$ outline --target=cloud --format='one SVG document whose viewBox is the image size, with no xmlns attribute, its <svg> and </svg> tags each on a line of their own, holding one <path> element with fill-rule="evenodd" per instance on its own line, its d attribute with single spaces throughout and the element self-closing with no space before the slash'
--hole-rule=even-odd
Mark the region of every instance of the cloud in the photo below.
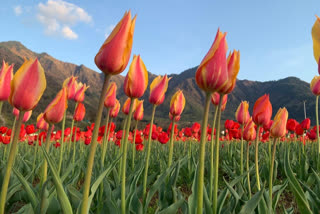
<svg viewBox="0 0 320 214">
<path fill-rule="evenodd" d="M 39 3 L 37 7 L 38 11 L 37 16 L 37 20 L 43 25 L 45 34 L 51 36 L 61 36 L 67 39 L 77 39 L 78 35 L 70 28 L 80 23 L 84 23 L 87 24 L 92 23 L 92 18 L 85 10 L 74 4 L 70 3 L 60 0 L 49 0 L 45 3 Z"/>
<path fill-rule="evenodd" d="M 105 35 L 106 38 L 110 35 L 115 26 L 116 25 L 111 25 L 107 27 Z"/>
<path fill-rule="evenodd" d="M 13 9 L 16 16 L 17 16 L 21 15 L 23 11 L 22 12 L 22 7 L 19 5 L 18 5 L 13 8 Z"/>
</svg>

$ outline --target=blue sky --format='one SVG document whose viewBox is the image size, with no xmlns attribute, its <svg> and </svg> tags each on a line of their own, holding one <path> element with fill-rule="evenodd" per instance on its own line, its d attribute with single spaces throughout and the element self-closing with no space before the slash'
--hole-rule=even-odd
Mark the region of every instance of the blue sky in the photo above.
<svg viewBox="0 0 320 214">
<path fill-rule="evenodd" d="M 70 1 L 55 0 L 35 1 L 11 0 L 2 3 L 0 10 L 1 28 L 0 41 L 18 40 L 30 49 L 36 52 L 45 52 L 60 60 L 84 65 L 98 71 L 94 63 L 94 57 L 113 27 L 122 17 L 126 10 L 131 9 L 132 13 L 138 15 L 136 23 L 132 54 L 140 54 L 149 71 L 156 74 L 179 73 L 191 67 L 197 66 L 210 48 L 218 28 L 227 33 L 227 41 L 230 50 L 237 49 L 241 51 L 241 66 L 238 78 L 261 81 L 281 79 L 290 76 L 296 76 L 308 82 L 317 74 L 317 65 L 313 57 L 312 48 L 311 30 L 316 14 L 320 15 L 320 7 L 319 0 L 284 0 L 220 1 L 188 1 L 172 0 L 152 1 L 148 0 L 142 1 L 100 1 L 96 0 Z"/>
</svg>

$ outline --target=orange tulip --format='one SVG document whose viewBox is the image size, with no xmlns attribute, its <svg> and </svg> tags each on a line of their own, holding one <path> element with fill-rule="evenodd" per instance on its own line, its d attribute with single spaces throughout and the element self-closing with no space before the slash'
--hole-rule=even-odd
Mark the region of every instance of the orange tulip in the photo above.
<svg viewBox="0 0 320 214">
<path fill-rule="evenodd" d="M 143 104 L 144 100 L 141 100 L 137 102 L 136 108 L 133 116 L 134 118 L 134 120 L 139 121 L 143 119 L 144 113 L 144 109 Z"/>
<path fill-rule="evenodd" d="M 30 118 L 32 114 L 32 110 L 28 111 L 27 110 L 24 114 L 22 122 L 24 123 L 28 121 Z M 20 111 L 18 109 L 14 108 L 13 111 L 14 116 L 15 114 L 16 120 L 18 120 L 19 115 Z"/>
<path fill-rule="evenodd" d="M 226 53 L 228 49 L 226 39 L 226 33 L 223 33 L 218 29 L 215 39 L 209 51 L 202 61 L 197 70 L 195 76 L 197 85 L 203 90 L 209 92 L 219 91 L 221 89 L 228 83 L 228 75 Z"/>
<path fill-rule="evenodd" d="M 67 89 L 65 86 L 56 96 L 53 101 L 49 104 L 44 112 L 44 118 L 46 121 L 47 122 L 51 124 L 59 123 L 63 118 L 65 111 L 67 108 Z"/>
<path fill-rule="evenodd" d="M 78 103 L 77 107 L 74 113 L 73 119 L 78 122 L 83 120 L 83 119 L 85 115 L 86 111 L 85 107 L 83 103 Z"/>
<path fill-rule="evenodd" d="M 239 72 L 240 66 L 240 53 L 241 52 L 233 50 L 235 51 L 232 54 L 230 53 L 227 59 L 228 67 L 228 80 L 222 89 L 218 90 L 219 93 L 224 94 L 228 94 L 232 92 L 236 84 L 237 76 Z"/>
<path fill-rule="evenodd" d="M 41 65 L 37 59 L 33 60 L 25 60 L 25 61 L 15 74 L 11 83 L 11 92 L 9 98 L 9 103 L 14 107 L 15 107 L 21 111 L 27 111 L 32 110 L 35 108 L 43 94 L 46 87 L 46 80 L 44 71 Z"/>
<path fill-rule="evenodd" d="M 42 112 L 37 118 L 37 120 L 36 127 L 41 130 L 45 130 L 47 131 L 49 127 L 49 125 L 44 119 L 44 115 Z"/>
<path fill-rule="evenodd" d="M 3 65 L 1 70 L 0 71 L 0 101 L 4 101 L 8 100 L 9 96 L 10 96 L 11 86 L 10 84 L 13 77 L 13 65 L 11 65 L 9 66 L 3 59 Z"/>
<path fill-rule="evenodd" d="M 144 93 L 148 85 L 148 73 L 146 68 L 139 54 L 138 56 L 134 55 L 133 60 L 131 64 L 128 72 L 125 78 L 124 83 L 124 90 L 125 94 L 129 97 L 136 98 L 140 98 Z"/>
<path fill-rule="evenodd" d="M 242 101 L 238 107 L 236 112 L 235 115 L 236 119 L 238 122 L 238 123 L 243 125 L 247 123 L 250 118 L 249 109 L 249 103 L 246 101 Z"/>
<path fill-rule="evenodd" d="M 116 98 L 115 103 L 115 104 L 109 112 L 110 117 L 115 118 L 116 118 L 119 112 L 120 108 L 120 103 Z"/>
<path fill-rule="evenodd" d="M 83 102 L 85 97 L 85 91 L 91 86 L 86 86 L 86 84 L 83 84 L 80 82 L 77 87 L 77 89 L 73 99 L 75 100 L 73 101 L 79 102 Z"/>
<path fill-rule="evenodd" d="M 168 83 L 171 78 L 172 77 L 168 78 L 167 75 L 166 75 L 162 77 L 159 75 L 153 80 L 150 86 L 150 92 L 149 101 L 150 103 L 155 105 L 159 105 L 163 103 L 168 86 Z"/>
<path fill-rule="evenodd" d="M 95 58 L 95 63 L 100 70 L 106 74 L 116 75 L 122 72 L 126 67 L 128 63 L 131 53 L 136 16 L 131 20 L 131 11 L 125 13 L 123 18 L 121 20 L 116 26 L 113 30 L 109 37 L 107 38 L 97 54 Z"/>
<path fill-rule="evenodd" d="M 313 94 L 317 96 L 319 96 L 320 94 L 320 76 L 315 76 L 312 80 L 310 84 L 310 88 Z"/>
<path fill-rule="evenodd" d="M 74 99 L 75 94 L 77 89 L 78 84 L 76 80 L 77 80 L 78 77 L 70 76 L 72 77 L 68 77 L 63 83 L 63 87 L 66 87 L 67 88 L 68 98 L 69 100 Z"/>
<path fill-rule="evenodd" d="M 108 87 L 106 97 L 104 102 L 104 106 L 107 108 L 113 108 L 116 103 L 116 96 L 117 86 L 115 82 L 111 82 Z"/>
<path fill-rule="evenodd" d="M 185 106 L 185 98 L 182 91 L 180 90 L 178 90 L 173 96 L 170 103 L 170 112 L 173 117 L 178 116 L 180 116 Z"/>
<path fill-rule="evenodd" d="M 252 118 L 250 118 L 248 122 L 245 126 L 243 134 L 243 138 L 247 141 L 252 141 L 256 139 L 256 135 L 255 124 L 252 120 Z"/>
<path fill-rule="evenodd" d="M 131 103 L 131 98 L 127 98 L 127 99 L 123 105 L 122 110 L 123 113 L 127 115 L 129 114 L 129 111 Z M 136 107 L 136 103 L 138 102 L 134 101 L 133 105 L 133 109 L 137 108 Z"/>
<path fill-rule="evenodd" d="M 286 132 L 286 128 L 288 116 L 288 112 L 286 108 L 280 108 L 274 118 L 273 123 L 270 129 L 271 136 L 276 137 L 274 138 L 279 138 L 285 136 Z"/>
<path fill-rule="evenodd" d="M 272 114 L 272 106 L 269 100 L 269 95 L 266 95 L 266 94 L 262 96 L 255 102 L 253 109 L 253 121 L 258 125 L 268 125 L 270 121 Z"/>
<path fill-rule="evenodd" d="M 214 92 L 213 94 L 212 92 L 211 99 L 212 104 L 216 106 L 216 108 L 219 104 L 220 98 L 220 94 L 216 92 Z M 227 102 L 228 95 L 226 94 L 224 95 L 223 95 L 221 107 L 221 111 L 223 112 L 225 110 Z"/>
<path fill-rule="evenodd" d="M 312 33 L 313 45 L 313 49 L 314 57 L 319 66 L 319 75 L 320 73 L 320 19 L 317 15 L 316 17 L 316 20 L 312 28 Z"/>
</svg>

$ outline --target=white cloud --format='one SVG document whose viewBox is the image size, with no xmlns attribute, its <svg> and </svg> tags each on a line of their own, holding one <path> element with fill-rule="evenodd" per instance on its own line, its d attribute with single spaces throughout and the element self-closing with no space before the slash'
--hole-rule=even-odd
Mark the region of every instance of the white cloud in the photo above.
<svg viewBox="0 0 320 214">
<path fill-rule="evenodd" d="M 78 35 L 70 28 L 80 23 L 84 23 L 88 24 L 92 22 L 92 18 L 85 10 L 74 4 L 70 3 L 60 0 L 49 0 L 45 3 L 39 3 L 38 6 L 37 20 L 43 25 L 45 34 L 47 35 L 54 36 L 58 35 L 63 37 L 67 39 L 77 39 Z"/>
<path fill-rule="evenodd" d="M 115 26 L 116 25 L 111 25 L 107 27 L 105 35 L 106 38 L 110 35 Z"/>
<path fill-rule="evenodd" d="M 66 26 L 62 28 L 62 33 L 65 38 L 70 39 L 77 39 L 78 37 L 78 35 L 74 32 L 67 26 Z"/>
<path fill-rule="evenodd" d="M 22 7 L 19 5 L 18 5 L 13 8 L 13 9 L 16 16 L 17 16 L 21 15 L 23 11 L 22 12 Z"/>
</svg>

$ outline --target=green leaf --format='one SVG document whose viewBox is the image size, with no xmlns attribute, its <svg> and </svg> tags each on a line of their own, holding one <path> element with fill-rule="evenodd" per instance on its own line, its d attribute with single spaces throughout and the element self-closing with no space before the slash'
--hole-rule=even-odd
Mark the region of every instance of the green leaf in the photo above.
<svg viewBox="0 0 320 214">
<path fill-rule="evenodd" d="M 272 191 L 273 193 L 276 192 L 276 194 L 273 194 L 272 206 L 273 210 L 275 210 L 277 205 L 282 192 L 284 191 L 287 186 L 288 182 L 287 179 L 283 185 L 278 185 L 273 187 Z"/>
<path fill-rule="evenodd" d="M 181 199 L 176 202 L 172 204 L 168 207 L 157 213 L 160 214 L 174 214 L 178 212 L 178 210 L 182 205 L 185 200 L 183 199 Z"/>
<path fill-rule="evenodd" d="M 241 209 L 239 214 L 248 214 L 253 213 L 256 208 L 258 205 L 262 197 L 264 192 L 264 188 L 263 188 L 258 192 L 248 201 L 247 201 Z"/>
</svg>

